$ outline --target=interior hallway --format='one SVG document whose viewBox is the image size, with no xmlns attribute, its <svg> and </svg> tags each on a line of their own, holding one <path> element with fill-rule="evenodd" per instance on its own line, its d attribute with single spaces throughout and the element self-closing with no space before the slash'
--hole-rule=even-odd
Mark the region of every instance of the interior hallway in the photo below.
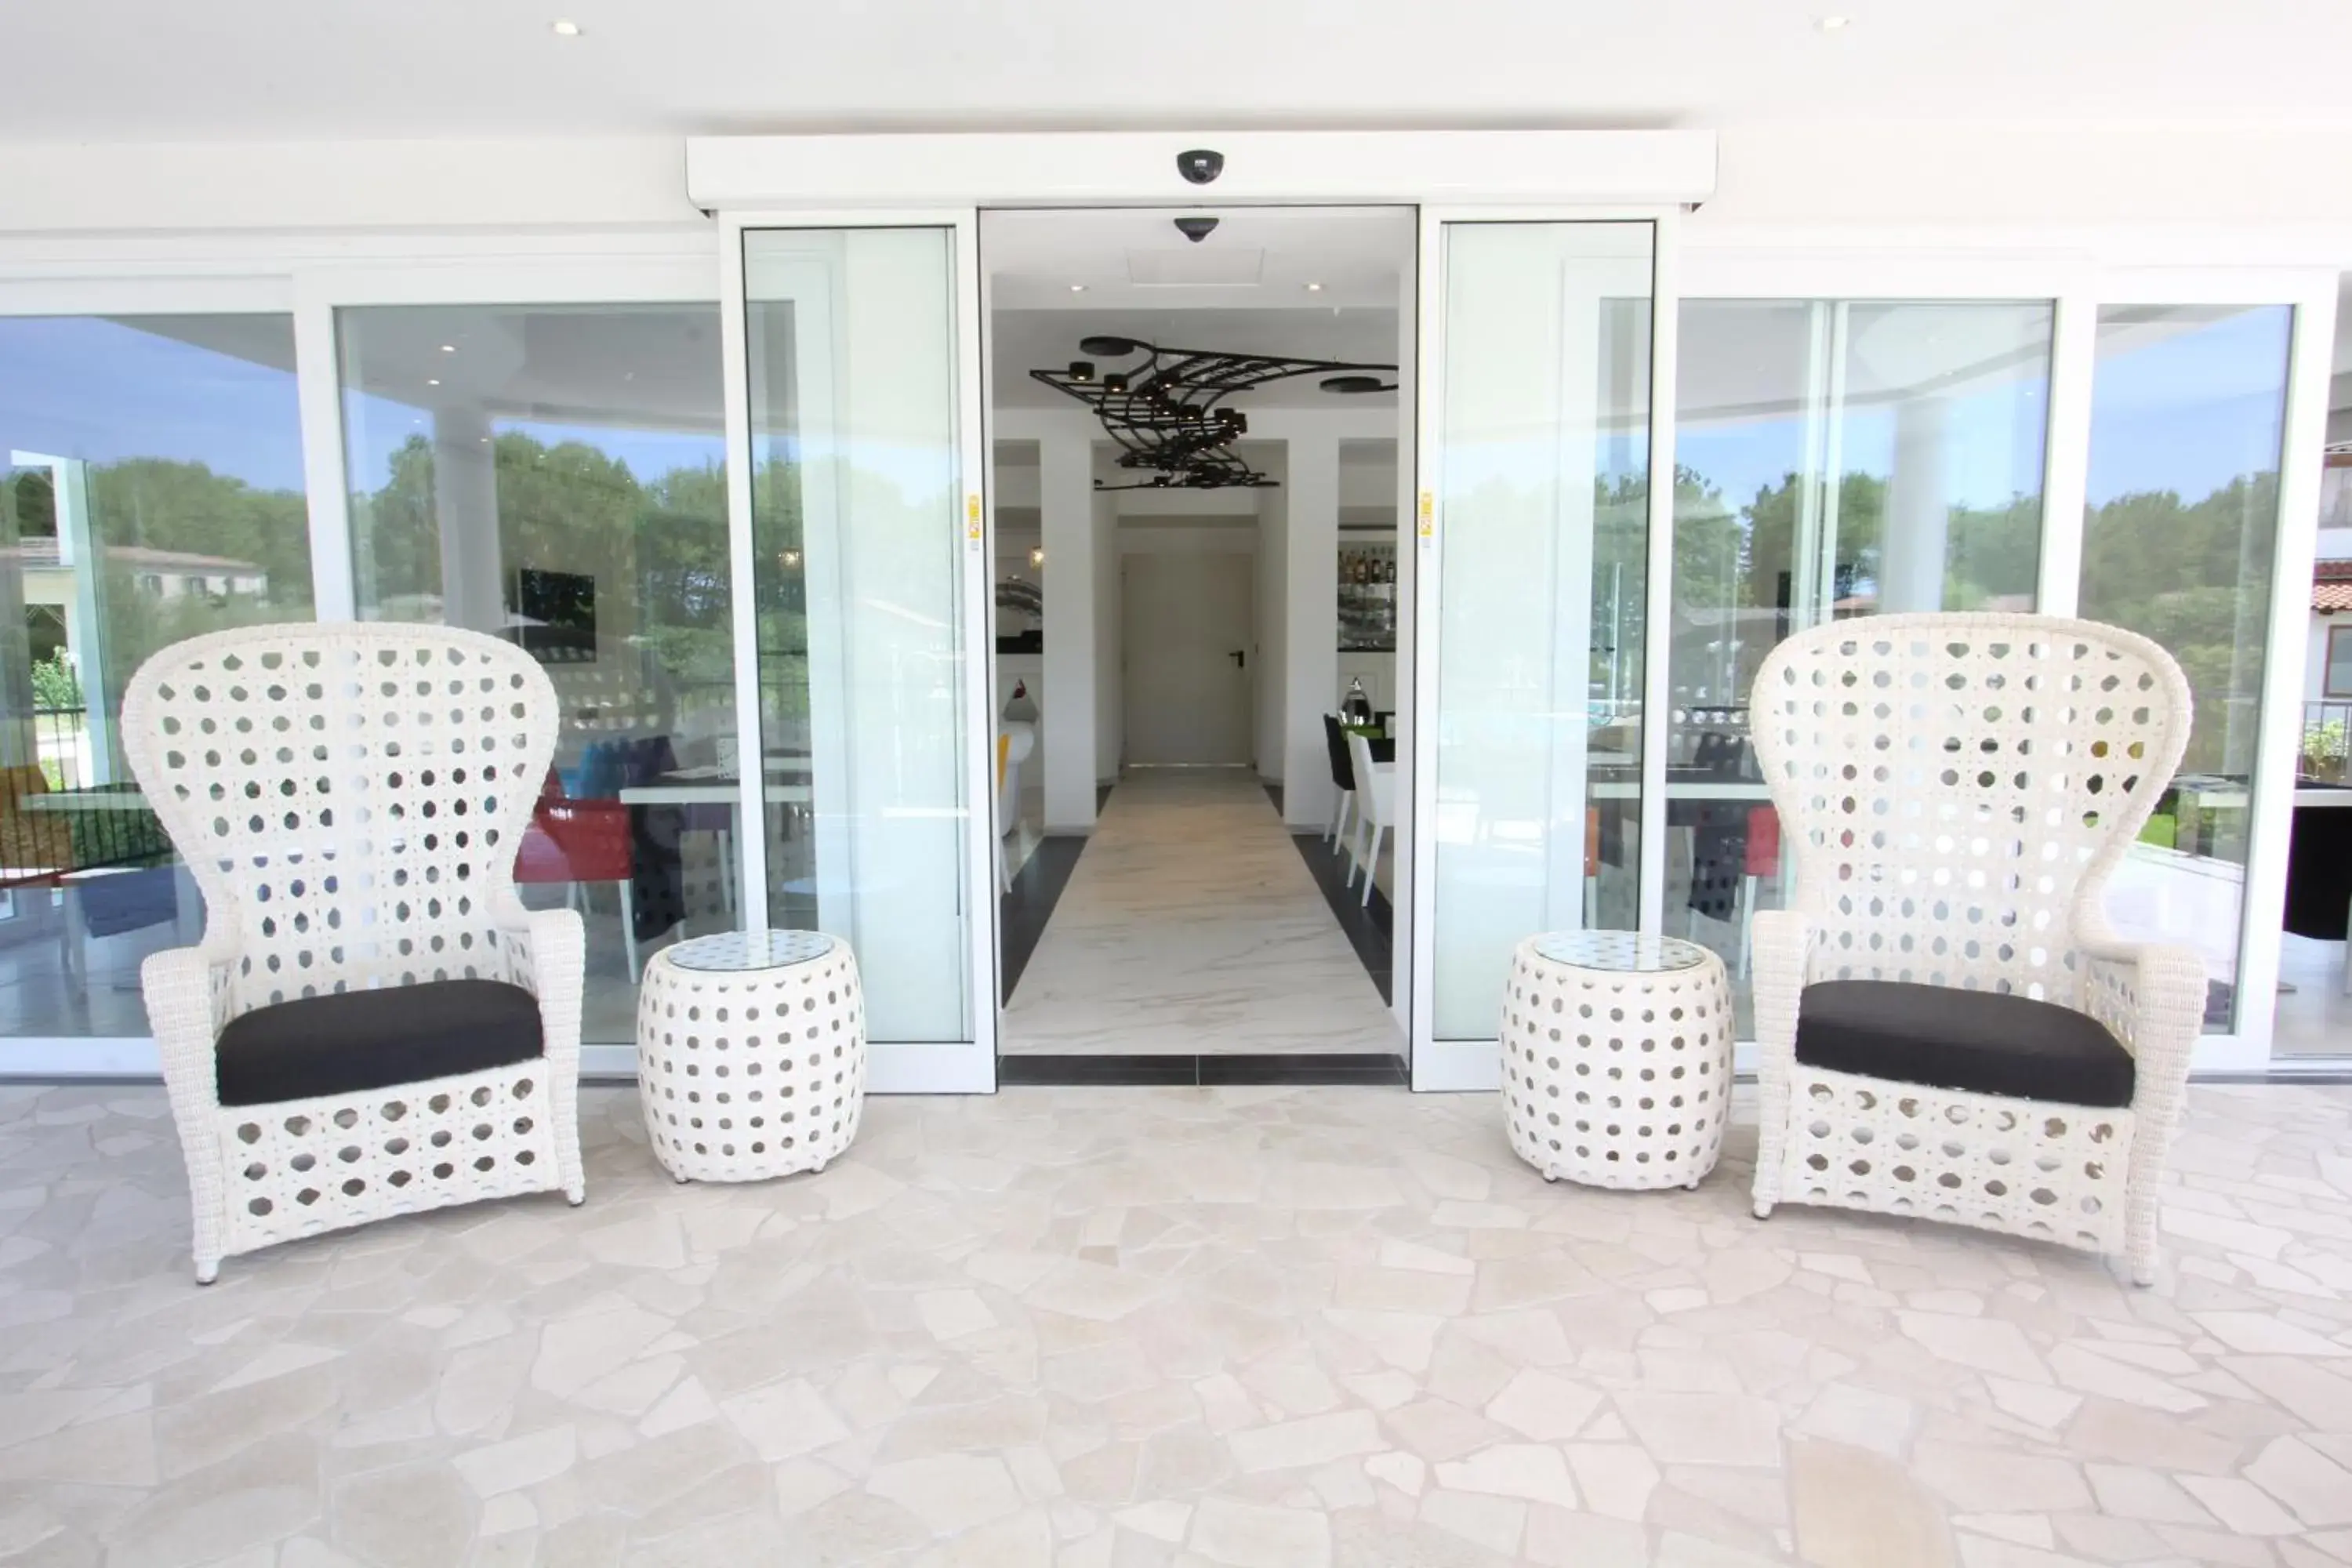
<svg viewBox="0 0 2352 1568">
<path fill-rule="evenodd" d="M 1001 1040 L 1006 1055 L 1213 1055 L 1400 1053 L 1402 1035 L 1262 787 L 1251 772 L 1238 769 L 1131 769 L 1114 790 L 1006 1009 Z"/>
</svg>

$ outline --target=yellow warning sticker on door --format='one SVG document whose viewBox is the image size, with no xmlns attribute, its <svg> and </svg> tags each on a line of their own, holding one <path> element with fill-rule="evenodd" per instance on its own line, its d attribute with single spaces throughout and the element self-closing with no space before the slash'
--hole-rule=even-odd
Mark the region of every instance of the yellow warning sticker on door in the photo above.
<svg viewBox="0 0 2352 1568">
<path fill-rule="evenodd" d="M 1425 541 L 1433 538 L 1433 493 L 1425 489 L 1419 492 L 1418 511 L 1418 533 L 1420 538 Z"/>
</svg>

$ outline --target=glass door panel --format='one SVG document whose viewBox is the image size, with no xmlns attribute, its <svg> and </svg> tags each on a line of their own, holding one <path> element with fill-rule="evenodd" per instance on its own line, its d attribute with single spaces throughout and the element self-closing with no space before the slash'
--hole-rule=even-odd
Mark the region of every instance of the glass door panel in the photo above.
<svg viewBox="0 0 2352 1568">
<path fill-rule="evenodd" d="M 1636 923 L 1645 552 L 1650 458 L 1649 384 L 1654 231 L 1649 223 L 1452 223 L 1444 227 L 1443 356 L 1435 479 L 1440 515 L 1432 1017 L 1438 1040 L 1492 1039 L 1510 952 L 1518 940 L 1541 931 Z"/>
<path fill-rule="evenodd" d="M 312 581 L 291 318 L 282 314 L 0 318 L 0 1037 L 138 1037 L 150 1032 L 138 982 L 147 954 L 196 942 L 204 926 L 202 899 L 130 776 L 114 721 L 127 681 L 146 658 L 182 639 L 246 625 L 311 619 Z"/>
<path fill-rule="evenodd" d="M 737 792 L 729 786 L 738 739 L 725 506 L 723 389 L 718 306 L 709 303 L 370 306 L 338 310 L 337 332 L 357 609 L 361 618 L 460 626 L 513 640 L 541 661 L 559 695 L 562 720 L 553 767 L 515 862 L 519 894 L 534 908 L 565 904 L 582 913 L 588 936 L 583 1039 L 595 1045 L 634 1041 L 638 981 L 650 952 L 671 941 L 737 925 Z"/>
<path fill-rule="evenodd" d="M 851 942 L 866 980 L 868 1036 L 888 1043 L 972 1040 L 968 834 L 972 830 L 963 763 L 966 666 L 962 618 L 954 232 L 945 227 L 747 231 L 743 249 L 757 655 L 769 920 L 777 926 L 826 931 Z"/>
<path fill-rule="evenodd" d="M 1675 540 L 1665 812 L 1664 930 L 1716 949 L 1732 973 L 1740 1036 L 1752 1034 L 1748 972 L 1754 914 L 1784 906 L 1793 868 L 1747 736 L 1749 686 L 1765 656 L 1787 635 L 1826 621 L 1900 610 L 2032 610 L 2037 579 L 2053 311 L 2050 301 L 1933 301 L 1685 300 L 1679 313 Z"/>
<path fill-rule="evenodd" d="M 2245 871 L 2279 517 L 2279 483 L 2294 311 L 2291 307 L 2128 306 L 2104 307 L 2098 316 L 2079 614 L 2143 632 L 2179 660 L 2195 697 L 2190 740 L 2174 783 L 2109 887 L 2108 913 L 2120 931 L 2136 939 L 2187 943 L 2201 952 L 2210 976 L 2206 1031 L 2227 1032 L 2239 1023 L 2236 976 L 2242 943 Z M 2292 869 L 2283 975 L 2302 993 L 2325 997 L 2342 984 L 2332 942 L 2344 934 L 2345 898 L 2324 893 L 2299 912 Z M 2304 1011 L 2282 1001 L 2279 1048 L 2292 1053 Z"/>
</svg>

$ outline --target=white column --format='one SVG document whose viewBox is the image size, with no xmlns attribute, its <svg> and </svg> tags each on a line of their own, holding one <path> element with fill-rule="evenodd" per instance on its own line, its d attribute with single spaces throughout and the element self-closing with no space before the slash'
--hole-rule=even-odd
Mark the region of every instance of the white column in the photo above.
<svg viewBox="0 0 2352 1568">
<path fill-rule="evenodd" d="M 1092 498 L 1093 570 L 1095 778 L 1097 785 L 1116 783 L 1123 758 L 1124 689 L 1123 563 L 1118 534 L 1120 515 L 1117 494 L 1097 491 Z M 1111 468 L 1104 452 L 1095 452 L 1096 472 Z"/>
<path fill-rule="evenodd" d="M 1948 400 L 1939 395 L 1907 399 L 1896 406 L 1893 469 L 1886 493 L 1881 549 L 1879 608 L 1882 612 L 1925 611 L 1941 608 L 1948 552 L 1949 512 L 1947 479 L 1948 464 Z"/>
<path fill-rule="evenodd" d="M 439 535 L 444 624 L 489 633 L 499 631 L 505 621 L 505 574 L 499 523 L 492 428 L 482 412 L 473 405 L 453 405 L 434 410 L 434 496 Z"/>
<path fill-rule="evenodd" d="M 1093 492 L 1091 441 L 1084 426 L 1073 422 L 1069 428 L 1049 430 L 1040 435 L 1040 505 L 1042 545 L 1053 577 L 1045 595 L 1040 750 L 1045 790 L 1045 827 L 1050 833 L 1089 833 L 1094 826 L 1097 781 L 1095 604 L 1096 498 Z"/>
<path fill-rule="evenodd" d="M 1285 518 L 1286 638 L 1284 816 L 1292 827 L 1314 827 L 1328 824 L 1335 800 L 1321 717 L 1338 705 L 1337 553 L 1339 499 L 1339 439 L 1335 427 L 1295 430 L 1287 441 Z"/>
<path fill-rule="evenodd" d="M 1287 680 L 1286 658 L 1286 496 L 1278 487 L 1257 490 L 1259 539 L 1256 566 L 1256 630 L 1255 689 L 1257 702 L 1255 752 L 1257 770 L 1262 780 L 1287 785 L 1286 697 Z"/>
</svg>

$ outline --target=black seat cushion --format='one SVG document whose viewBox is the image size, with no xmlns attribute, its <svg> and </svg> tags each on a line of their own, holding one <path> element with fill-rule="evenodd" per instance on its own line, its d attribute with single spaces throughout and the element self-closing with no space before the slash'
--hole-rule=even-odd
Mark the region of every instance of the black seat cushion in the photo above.
<svg viewBox="0 0 2352 1568">
<path fill-rule="evenodd" d="M 2068 1007 L 2020 995 L 1895 982 L 1843 980 L 1810 984 L 1801 994 L 1795 1047 L 1796 1061 L 1818 1068 L 1933 1087 L 2092 1107 L 2122 1107 L 2130 1104 L 2135 1079 L 2133 1058 L 2101 1023 Z"/>
<path fill-rule="evenodd" d="M 508 983 L 459 978 L 390 988 L 320 994 L 261 1007 L 236 1017 L 222 1031 L 215 1044 L 216 1085 L 223 1106 L 258 1105 L 387 1088 L 521 1062 L 541 1056 L 543 1046 L 539 1004 L 530 992 Z"/>
</svg>

